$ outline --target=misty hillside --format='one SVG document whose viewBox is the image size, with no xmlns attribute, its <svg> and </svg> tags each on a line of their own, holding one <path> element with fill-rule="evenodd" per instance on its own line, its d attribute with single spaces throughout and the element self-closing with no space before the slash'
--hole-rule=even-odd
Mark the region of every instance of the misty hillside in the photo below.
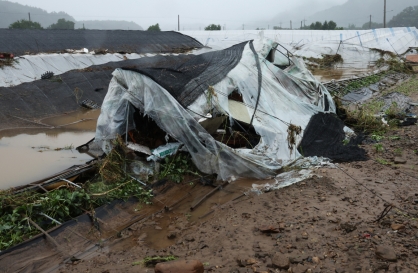
<svg viewBox="0 0 418 273">
<path fill-rule="evenodd" d="M 0 13 L 1 11 L 0 20 L 0 28 L 8 28 L 10 24 L 18 20 L 24 19 L 28 21 L 28 15 L 29 11 L 32 19 L 30 20 L 38 22 L 45 28 L 52 24 L 57 22 L 58 19 L 63 18 L 67 20 L 76 21 L 73 17 L 64 12 L 55 12 L 49 13 L 42 9 L 38 8 L 11 2 L 7 1 L 0 1 Z"/>
<path fill-rule="evenodd" d="M 324 0 L 312 0 L 307 2 L 302 5 L 295 8 L 293 10 L 281 12 L 272 18 L 273 19 L 268 21 L 271 26 L 280 26 L 284 28 L 290 28 L 290 19 L 292 22 L 293 28 L 299 28 L 302 20 L 307 19 L 306 24 L 309 25 L 311 24 L 310 19 L 308 22 L 308 17 L 312 15 L 313 13 L 321 11 L 324 9 Z M 328 21 L 333 19 L 326 18 Z M 329 7 L 333 6 L 331 3 Z"/>
<path fill-rule="evenodd" d="M 359 27 L 370 20 L 370 15 L 372 15 L 372 21 L 374 22 L 383 23 L 383 0 L 349 0 L 344 4 L 327 9 L 316 13 L 308 17 L 309 23 L 317 21 L 333 20 L 337 22 L 338 26 L 346 27 L 350 24 L 354 24 Z M 396 15 L 409 6 L 416 6 L 418 2 L 417 0 L 387 0 L 387 14 L 386 21 L 387 23 Z"/>
<path fill-rule="evenodd" d="M 20 4 L 2 0 L 0 0 L 0 28 L 8 28 L 11 23 L 24 19 L 29 20 L 28 13 L 30 13 L 32 21 L 40 23 L 42 27 L 46 28 L 57 21 L 62 18 L 75 22 L 75 28 L 82 28 L 84 23 L 86 29 L 97 29 L 110 30 L 114 29 L 137 30 L 142 30 L 141 26 L 133 22 L 123 21 L 81 21 L 77 22 L 72 16 L 64 12 L 52 12 L 50 13 L 42 9 Z"/>
<path fill-rule="evenodd" d="M 109 20 L 104 21 L 94 20 L 88 20 L 84 21 L 77 21 L 75 25 L 75 29 L 82 28 L 83 28 L 83 24 L 86 29 L 107 30 L 117 30 L 115 29 L 124 30 L 143 30 L 143 28 L 134 22 Z"/>
</svg>

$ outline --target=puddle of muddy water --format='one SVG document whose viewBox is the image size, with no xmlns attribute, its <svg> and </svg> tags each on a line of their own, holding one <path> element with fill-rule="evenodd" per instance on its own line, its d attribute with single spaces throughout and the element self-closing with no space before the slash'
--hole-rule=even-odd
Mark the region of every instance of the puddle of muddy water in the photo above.
<svg viewBox="0 0 418 273">
<path fill-rule="evenodd" d="M 208 220 L 214 214 L 210 211 L 218 210 L 223 205 L 249 191 L 253 184 L 264 184 L 270 182 L 272 182 L 268 180 L 240 179 L 231 183 L 224 188 L 217 191 L 204 201 L 192 211 L 189 209 L 204 196 L 214 188 L 198 185 L 190 192 L 189 196 L 181 202 L 170 212 L 164 213 L 162 218 L 154 218 L 155 224 L 147 226 L 140 231 L 144 236 L 144 241 L 148 246 L 158 250 L 169 246 L 175 244 L 176 240 L 166 237 L 172 232 L 174 225 L 175 219 L 181 218 L 190 223 L 194 222 L 199 223 Z M 175 200 L 180 200 L 186 193 L 185 189 L 177 192 L 173 192 L 169 195 Z M 240 198 L 236 201 L 239 202 Z"/>
<path fill-rule="evenodd" d="M 55 128 L 17 129 L 11 129 L 0 131 L 0 172 L 2 176 L 0 183 L 0 189 L 5 189 L 30 183 L 47 177 L 75 165 L 83 164 L 92 158 L 86 154 L 81 154 L 77 151 L 74 148 L 87 142 L 94 137 L 97 120 L 101 110 L 93 110 L 79 109 L 81 110 L 60 116 L 44 119 L 40 122 Z"/>
<path fill-rule="evenodd" d="M 355 76 L 356 76 L 373 71 L 375 69 L 367 68 L 331 68 L 327 69 L 315 69 L 311 71 L 315 78 L 321 82 L 328 82 L 332 80 L 340 80 L 349 79 Z"/>
</svg>

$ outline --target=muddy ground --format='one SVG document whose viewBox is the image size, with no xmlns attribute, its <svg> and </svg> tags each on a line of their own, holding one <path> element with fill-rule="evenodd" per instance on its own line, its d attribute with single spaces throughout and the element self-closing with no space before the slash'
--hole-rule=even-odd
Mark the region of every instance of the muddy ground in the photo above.
<svg viewBox="0 0 418 273">
<path fill-rule="evenodd" d="M 153 264 L 146 266 L 143 262 L 146 258 L 171 256 L 188 260 L 196 259 L 204 263 L 205 272 L 339 272 L 418 272 L 418 125 L 390 129 L 378 142 L 370 136 L 360 145 L 368 152 L 369 160 L 360 162 L 341 163 L 334 167 L 325 167 L 314 170 L 311 178 L 283 189 L 258 195 L 250 192 L 253 184 L 263 184 L 275 181 L 238 180 L 226 185 L 192 209 L 202 197 L 214 190 L 212 185 L 202 185 L 200 181 L 187 178 L 181 185 L 169 182 L 155 190 L 156 194 L 152 205 L 138 204 L 117 205 L 118 212 L 99 222 L 103 233 L 98 232 L 89 220 L 77 224 L 54 237 L 60 249 L 46 239 L 4 255 L 1 261 L 0 272 L 154 272 Z M 418 91 L 411 94 L 412 101 L 418 102 Z M 56 271 L 58 263 L 65 261 Z"/>
<path fill-rule="evenodd" d="M 316 170 L 312 178 L 280 190 L 259 195 L 252 194 L 242 197 L 242 193 L 250 189 L 252 182 L 264 183 L 269 181 L 234 181 L 202 203 L 203 209 L 190 211 L 190 206 L 194 201 L 182 205 L 171 211 L 160 212 L 140 223 L 134 224 L 116 239 L 110 241 L 100 250 L 80 260 L 69 263 L 59 269 L 60 272 L 154 272 L 153 266 L 146 267 L 140 263 L 147 257 L 174 255 L 180 259 L 197 259 L 204 263 L 206 272 L 368 272 L 418 272 L 418 144 L 417 133 L 418 127 L 414 125 L 389 131 L 381 141 L 383 149 L 376 149 L 376 144 L 371 141 L 363 146 L 368 152 L 370 159 L 364 162 L 342 163 L 336 168 L 321 168 Z M 385 217 L 379 218 L 388 205 L 394 206 Z"/>
</svg>

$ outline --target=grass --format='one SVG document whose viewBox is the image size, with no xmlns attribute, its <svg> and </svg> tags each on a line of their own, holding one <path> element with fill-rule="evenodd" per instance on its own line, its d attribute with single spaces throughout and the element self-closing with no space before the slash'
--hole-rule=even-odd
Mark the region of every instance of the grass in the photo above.
<svg viewBox="0 0 418 273">
<path fill-rule="evenodd" d="M 383 152 L 384 150 L 383 145 L 380 143 L 378 143 L 374 145 L 376 152 Z"/>
<path fill-rule="evenodd" d="M 391 91 L 387 91 L 383 93 L 384 95 L 390 93 L 397 92 L 408 96 L 414 93 L 418 92 L 418 79 L 417 75 L 413 75 L 410 80 L 405 82 Z"/>
<path fill-rule="evenodd" d="M 369 76 L 368 76 L 351 82 L 347 85 L 344 91 L 345 93 L 365 87 L 376 83 L 380 81 L 386 74 L 377 74 Z"/>
<path fill-rule="evenodd" d="M 173 261 L 179 258 L 173 255 L 168 255 L 170 256 L 161 256 L 149 257 L 145 257 L 143 260 L 135 262 L 132 263 L 132 266 L 140 265 L 143 266 L 149 266 L 154 265 L 158 263 L 163 262 Z"/>
<path fill-rule="evenodd" d="M 394 154 L 399 155 L 403 154 L 402 153 L 402 149 L 400 148 L 398 148 L 394 150 Z"/>
<path fill-rule="evenodd" d="M 381 158 L 377 158 L 376 161 L 381 164 L 386 165 L 390 165 L 391 163 L 386 160 Z"/>
</svg>

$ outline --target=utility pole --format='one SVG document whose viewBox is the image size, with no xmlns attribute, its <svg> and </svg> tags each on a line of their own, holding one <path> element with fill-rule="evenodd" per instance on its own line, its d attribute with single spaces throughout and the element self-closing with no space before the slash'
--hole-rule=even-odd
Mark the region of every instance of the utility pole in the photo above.
<svg viewBox="0 0 418 273">
<path fill-rule="evenodd" d="M 302 29 L 303 20 L 302 22 L 301 20 L 301 25 L 300 29 Z"/>
<path fill-rule="evenodd" d="M 178 31 L 180 31 L 180 18 L 178 14 Z"/>
<path fill-rule="evenodd" d="M 282 27 L 282 22 L 280 22 L 280 30 Z"/>
<path fill-rule="evenodd" d="M 29 17 L 29 21 L 31 21 L 30 12 L 28 13 Z"/>
<path fill-rule="evenodd" d="M 371 20 L 372 16 L 371 14 L 370 17 L 369 29 L 373 28 L 371 27 L 372 23 L 372 18 Z"/>
<path fill-rule="evenodd" d="M 242 28 L 244 31 L 244 26 L 245 26 L 243 23 Z"/>
<path fill-rule="evenodd" d="M 386 28 L 386 0 L 384 0 L 384 28 Z"/>
<path fill-rule="evenodd" d="M 290 20 L 290 29 L 292 29 L 292 20 Z"/>
</svg>

